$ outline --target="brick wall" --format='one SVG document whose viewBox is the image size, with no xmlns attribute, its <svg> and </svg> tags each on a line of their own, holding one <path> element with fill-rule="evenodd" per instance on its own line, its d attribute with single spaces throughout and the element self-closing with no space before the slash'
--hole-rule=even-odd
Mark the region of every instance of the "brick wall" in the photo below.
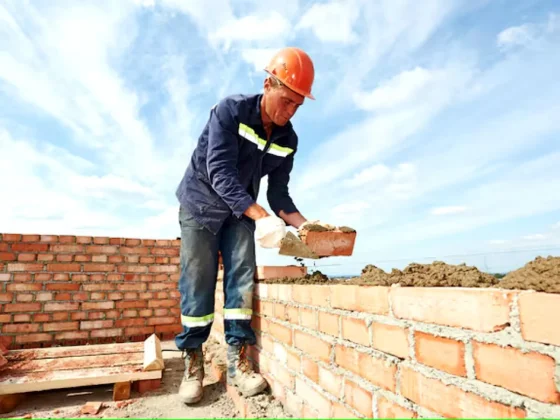
<svg viewBox="0 0 560 420">
<path fill-rule="evenodd" d="M 143 340 L 152 333 L 156 333 L 163 339 L 172 337 L 180 328 L 180 316 L 179 293 L 177 289 L 180 240 L 162 240 L 98 237 L 0 234 L 0 339 L 11 348 L 46 346 Z"/>
<path fill-rule="evenodd" d="M 252 353 L 254 360 L 271 385 L 274 394 L 294 416 L 303 417 L 444 417 L 560 417 L 560 295 L 492 289 L 427 288 L 395 288 L 342 285 L 296 285 L 259 283 L 257 287 L 255 327 L 258 331 L 258 344 Z M 220 339 L 223 330 L 221 317 L 217 315 L 213 334 Z M 217 312 L 222 304 L 221 289 L 217 293 Z"/>
</svg>

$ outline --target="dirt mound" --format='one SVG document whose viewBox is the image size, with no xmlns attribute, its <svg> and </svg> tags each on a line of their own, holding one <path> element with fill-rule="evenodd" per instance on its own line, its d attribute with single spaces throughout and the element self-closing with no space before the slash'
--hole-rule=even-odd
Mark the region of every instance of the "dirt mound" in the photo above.
<svg viewBox="0 0 560 420">
<path fill-rule="evenodd" d="M 312 284 L 331 283 L 329 277 L 319 271 L 316 271 L 311 274 L 306 274 L 305 276 L 297 278 L 286 277 L 269 279 L 261 280 L 257 281 L 260 283 L 265 283 L 272 284 L 276 283 L 285 284 Z"/>
<path fill-rule="evenodd" d="M 361 276 L 352 280 L 353 283 L 384 286 L 390 286 L 396 284 L 406 287 L 492 287 L 498 283 L 498 279 L 491 275 L 480 271 L 476 268 L 465 264 L 451 265 L 440 261 L 436 261 L 430 264 L 425 264 L 411 263 L 403 270 L 393 269 L 390 274 L 377 267 L 372 265 L 366 266 L 362 271 Z"/>
<path fill-rule="evenodd" d="M 507 274 L 499 283 L 499 287 L 503 288 L 512 289 L 533 290 L 541 292 L 556 293 L 560 293 L 560 257 L 555 257 L 549 256 L 546 258 L 538 256 L 535 260 L 531 261 L 524 266 Z"/>
</svg>

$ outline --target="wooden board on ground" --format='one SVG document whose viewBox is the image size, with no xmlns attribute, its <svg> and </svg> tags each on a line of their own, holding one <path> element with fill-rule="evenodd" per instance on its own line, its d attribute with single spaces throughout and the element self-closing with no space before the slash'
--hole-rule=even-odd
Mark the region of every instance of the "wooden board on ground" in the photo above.
<svg viewBox="0 0 560 420">
<path fill-rule="evenodd" d="M 97 385 L 112 384 L 158 379 L 162 378 L 163 360 L 159 361 L 157 356 L 161 356 L 161 347 L 156 345 L 160 342 L 155 335 L 149 339 L 150 346 L 143 343 L 98 345 L 10 351 L 7 357 L 10 362 L 7 367 L 0 372 L 0 395 L 19 394 L 39 391 Z M 150 350 L 150 359 L 154 359 L 155 354 L 157 362 L 151 364 L 149 372 L 144 369 L 145 359 L 145 348 Z"/>
</svg>

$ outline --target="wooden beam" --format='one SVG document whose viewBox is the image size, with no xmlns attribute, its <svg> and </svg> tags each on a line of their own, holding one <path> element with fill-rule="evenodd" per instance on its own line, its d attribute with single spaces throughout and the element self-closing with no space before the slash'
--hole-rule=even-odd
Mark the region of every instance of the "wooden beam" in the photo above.
<svg viewBox="0 0 560 420">
<path fill-rule="evenodd" d="M 96 345 L 74 346 L 57 347 L 37 349 L 11 350 L 5 357 L 10 361 L 35 360 L 45 359 L 64 358 L 73 357 L 118 354 L 133 353 L 143 352 L 144 347 L 142 343 L 121 343 L 117 344 L 104 344 Z"/>
<path fill-rule="evenodd" d="M 12 362 L 9 368 L 10 372 L 16 374 L 22 372 L 35 372 L 56 371 L 113 367 L 128 365 L 139 365 L 143 362 L 144 358 L 142 353 L 126 353 L 124 354 L 119 354 L 92 356 L 86 356 L 62 358 L 31 360 Z"/>
<path fill-rule="evenodd" d="M 161 343 L 158 337 L 153 333 L 149 338 L 145 340 L 144 345 L 144 354 L 143 371 L 164 370 L 164 363 L 162 354 Z"/>
<path fill-rule="evenodd" d="M 0 375 L 0 395 L 13 394 L 58 389 L 107 384 L 112 384 L 120 382 L 127 382 L 152 379 L 160 379 L 162 376 L 162 370 L 148 371 L 146 372 L 142 371 L 142 364 L 117 367 L 112 367 L 89 369 L 82 369 L 31 373 L 7 376 L 5 370 Z"/>
</svg>

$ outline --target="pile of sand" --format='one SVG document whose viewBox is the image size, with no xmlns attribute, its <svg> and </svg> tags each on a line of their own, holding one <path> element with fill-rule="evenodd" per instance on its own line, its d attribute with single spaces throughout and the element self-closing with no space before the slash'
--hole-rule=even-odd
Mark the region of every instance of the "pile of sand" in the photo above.
<svg viewBox="0 0 560 420">
<path fill-rule="evenodd" d="M 440 261 L 436 261 L 430 264 L 422 264 L 414 263 L 410 264 L 403 270 L 393 269 L 391 273 L 387 273 L 381 269 L 373 265 L 369 265 L 364 268 L 360 277 L 351 280 L 352 283 L 385 286 L 390 286 L 396 284 L 406 287 L 493 287 L 500 281 L 492 275 L 480 271 L 476 268 L 465 264 L 451 265 Z"/>
<path fill-rule="evenodd" d="M 560 257 L 556 257 L 548 256 L 547 258 L 539 257 L 520 268 L 507 274 L 500 282 L 499 287 L 510 289 L 517 289 L 532 290 L 551 293 L 560 293 Z"/>
<path fill-rule="evenodd" d="M 428 264 L 411 263 L 402 271 L 394 268 L 389 273 L 371 264 L 364 267 L 360 276 L 349 279 L 330 279 L 324 274 L 318 271 L 299 278 L 290 278 L 268 279 L 261 282 L 266 283 L 307 284 L 351 284 L 375 286 L 386 286 L 399 285 L 403 287 L 474 287 L 485 288 L 494 287 L 508 289 L 531 290 L 552 293 L 560 293 L 560 257 L 538 257 L 521 268 L 511 272 L 501 279 L 493 275 L 482 272 L 475 267 L 464 264 L 453 265 L 438 261 Z"/>
</svg>

